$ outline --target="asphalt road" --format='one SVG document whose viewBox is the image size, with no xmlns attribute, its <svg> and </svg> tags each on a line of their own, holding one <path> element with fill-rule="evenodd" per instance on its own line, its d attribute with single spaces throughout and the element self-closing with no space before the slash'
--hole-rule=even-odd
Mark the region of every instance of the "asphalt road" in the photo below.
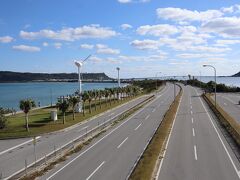
<svg viewBox="0 0 240 180">
<path fill-rule="evenodd" d="M 39 179 L 49 179 L 64 180 L 68 179 L 75 180 L 89 179 L 104 180 L 121 180 L 126 179 L 134 165 L 150 139 L 152 137 L 155 130 L 161 122 L 163 116 L 173 100 L 173 85 L 168 85 L 166 90 L 157 95 L 157 98 L 132 115 L 132 116 L 118 124 L 115 127 L 98 138 L 92 143 L 79 153 L 74 155 Z"/>
<path fill-rule="evenodd" d="M 233 118 L 239 123 L 240 123 L 240 107 L 239 103 L 240 99 L 240 94 L 236 93 L 217 93 L 217 101 L 218 105 L 219 105 Z"/>
<path fill-rule="evenodd" d="M 46 134 L 41 137 L 38 137 L 36 148 L 36 153 L 34 154 L 34 147 L 31 139 L 4 140 L 0 140 L 0 178 L 1 176 L 5 179 L 9 178 L 15 174 L 19 171 L 24 169 L 25 165 L 25 161 L 30 164 L 35 162 L 35 154 L 36 154 L 36 160 L 43 158 L 46 155 L 52 152 L 56 149 L 71 141 L 76 138 L 85 134 L 88 130 L 92 129 L 100 124 L 122 112 L 130 108 L 146 99 L 150 95 L 147 95 L 134 100 L 130 102 L 112 110 L 107 112 L 102 115 L 91 120 L 71 127 L 64 130 L 52 133 Z M 168 90 L 166 86 L 164 90 Z"/>
<path fill-rule="evenodd" d="M 240 179 L 240 164 L 225 139 L 216 125 L 211 113 L 203 100 L 199 97 L 195 88 L 188 86 L 184 86 L 184 90 L 183 95 L 170 136 L 165 153 L 158 169 L 158 180 L 235 180 Z"/>
</svg>

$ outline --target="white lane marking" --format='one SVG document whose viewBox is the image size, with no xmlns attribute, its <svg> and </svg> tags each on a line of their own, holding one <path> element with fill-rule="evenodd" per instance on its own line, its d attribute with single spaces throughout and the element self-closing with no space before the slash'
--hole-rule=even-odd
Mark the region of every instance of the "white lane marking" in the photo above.
<svg viewBox="0 0 240 180">
<path fill-rule="evenodd" d="M 228 103 L 224 103 L 225 107 L 227 104 Z"/>
<path fill-rule="evenodd" d="M 202 101 L 202 100 L 199 96 L 200 100 L 200 101 L 208 116 L 211 123 L 214 128 L 215 132 L 216 132 L 219 139 L 224 148 L 224 149 L 230 160 L 240 180 L 240 172 L 237 168 L 232 159 L 229 152 L 228 151 L 224 143 L 223 142 L 223 141 L 218 131 L 217 130 L 216 126 L 214 125 L 213 121 L 206 108 Z M 196 92 L 196 89 L 195 90 Z"/>
<path fill-rule="evenodd" d="M 196 145 L 194 145 L 194 152 L 195 160 L 199 159 L 198 158 L 197 153 Z"/>
<path fill-rule="evenodd" d="M 85 179 L 88 180 L 102 167 L 100 166 L 103 166 L 105 162 L 106 161 L 103 161 L 90 175 L 89 177 L 88 175 L 88 178 Z"/>
<path fill-rule="evenodd" d="M 156 108 L 155 108 L 151 111 L 154 112 L 156 111 Z"/>
<path fill-rule="evenodd" d="M 160 163 L 159 168 L 157 172 L 156 179 L 159 179 L 159 177 L 161 169 L 164 159 L 166 152 L 168 148 L 168 146 L 172 133 L 175 123 L 176 119 L 179 109 L 179 108 L 181 104 L 183 94 L 182 93 L 181 99 L 180 99 L 178 107 L 175 115 L 173 123 L 171 129 L 170 134 L 169 134 L 165 148 L 165 150 L 163 154 L 162 159 Z"/>
<path fill-rule="evenodd" d="M 134 130 L 136 131 L 142 124 L 142 123 L 138 125 Z"/>
<path fill-rule="evenodd" d="M 193 127 L 192 129 L 192 133 L 195 138 L 195 131 Z"/>
<path fill-rule="evenodd" d="M 109 136 L 114 132 L 125 124 L 129 121 L 135 116 L 140 113 L 144 110 L 146 109 L 144 108 L 140 110 L 135 113 L 126 120 L 121 124 L 115 128 L 107 134 L 100 139 L 77 156 L 62 167 L 46 179 L 47 180 L 51 179 L 53 177 L 61 171 L 68 166 L 77 159 L 86 153 L 91 149 L 101 142 L 103 140 Z M 145 107 L 150 106 L 148 105 L 152 104 L 162 96 L 165 92 L 163 94 L 152 101 L 145 105 Z"/>
<path fill-rule="evenodd" d="M 108 116 L 111 116 L 115 114 L 116 113 L 112 113 Z"/>
<path fill-rule="evenodd" d="M 191 109 L 191 114 L 193 114 L 193 111 Z"/>
<path fill-rule="evenodd" d="M 127 141 L 128 137 L 126 138 L 119 144 L 117 148 L 119 149 L 123 144 Z"/>
<path fill-rule="evenodd" d="M 191 108 L 192 110 L 192 106 L 191 104 Z"/>
<path fill-rule="evenodd" d="M 234 104 L 235 104 L 237 103 L 233 101 L 229 98 L 224 96 L 220 96 L 223 98 L 229 101 Z"/>
<path fill-rule="evenodd" d="M 150 116 L 151 115 L 147 115 L 145 118 L 146 121 Z"/>
<path fill-rule="evenodd" d="M 87 126 L 85 127 L 84 127 L 77 131 L 78 132 L 79 132 L 89 127 Z"/>
<path fill-rule="evenodd" d="M 25 142 L 22 143 L 10 148 L 5 150 L 1 152 L 0 151 L 0 155 L 1 155 L 7 152 L 17 148 L 28 143 L 33 142 L 32 138 L 31 140 L 29 140 Z M 41 137 L 41 136 L 37 136 L 36 139 L 42 138 Z"/>
<path fill-rule="evenodd" d="M 193 118 L 191 118 L 192 124 L 193 122 Z"/>
</svg>

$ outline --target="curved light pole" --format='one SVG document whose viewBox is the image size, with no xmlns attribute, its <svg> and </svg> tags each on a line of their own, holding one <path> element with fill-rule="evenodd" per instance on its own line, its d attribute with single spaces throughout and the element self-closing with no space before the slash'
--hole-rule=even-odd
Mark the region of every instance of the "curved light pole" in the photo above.
<svg viewBox="0 0 240 180">
<path fill-rule="evenodd" d="M 91 55 L 90 55 L 82 61 L 80 62 L 81 61 L 77 61 L 75 60 L 74 62 L 78 69 L 78 74 L 79 90 L 79 98 L 80 102 L 78 104 L 76 108 L 76 112 L 82 112 L 82 99 L 81 95 L 82 91 L 82 87 L 81 72 L 81 67 L 83 66 L 83 62 L 87 60 L 87 59 L 91 57 Z"/>
<path fill-rule="evenodd" d="M 216 92 L 216 84 L 217 86 L 216 81 L 216 68 L 215 67 L 211 65 L 205 65 L 207 64 L 203 65 L 203 67 L 210 67 L 214 69 L 215 85 L 215 108 L 217 103 Z"/>
</svg>

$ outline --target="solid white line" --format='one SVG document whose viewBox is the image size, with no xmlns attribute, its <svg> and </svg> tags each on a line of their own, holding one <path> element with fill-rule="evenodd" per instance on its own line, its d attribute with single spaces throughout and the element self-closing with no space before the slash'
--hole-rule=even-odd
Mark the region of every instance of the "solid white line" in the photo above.
<svg viewBox="0 0 240 180">
<path fill-rule="evenodd" d="M 156 108 L 155 108 L 151 111 L 154 112 L 156 111 Z"/>
<path fill-rule="evenodd" d="M 87 126 L 85 127 L 84 127 L 81 129 L 76 132 L 79 132 L 89 127 Z"/>
<path fill-rule="evenodd" d="M 145 118 L 146 121 L 150 116 L 151 115 L 147 115 Z"/>
<path fill-rule="evenodd" d="M 193 122 L 193 118 L 191 118 L 192 124 Z"/>
<path fill-rule="evenodd" d="M 208 116 L 211 123 L 214 128 L 215 132 L 216 132 L 218 137 L 220 141 L 223 146 L 223 147 L 231 162 L 240 180 L 240 172 L 237 168 L 232 159 L 229 152 L 228 151 L 219 133 L 217 130 L 216 126 L 214 125 L 213 121 L 206 108 L 202 101 L 201 97 L 200 100 L 200 101 Z M 195 90 L 196 92 L 196 89 Z"/>
<path fill-rule="evenodd" d="M 127 142 L 128 137 L 126 138 L 119 144 L 117 148 L 119 149 L 125 142 L 126 140 Z"/>
<path fill-rule="evenodd" d="M 193 127 L 192 130 L 193 136 L 195 136 L 195 131 Z"/>
<path fill-rule="evenodd" d="M 134 130 L 136 131 L 142 124 L 142 123 L 138 125 Z"/>
<path fill-rule="evenodd" d="M 104 160 L 91 174 L 90 174 L 91 175 L 87 178 L 85 179 L 88 180 L 101 168 L 101 165 L 102 167 L 105 162 Z"/>
<path fill-rule="evenodd" d="M 161 169 L 164 159 L 166 152 L 168 148 L 168 146 L 172 133 L 175 123 L 176 119 L 179 109 L 180 105 L 181 105 L 182 97 L 181 97 L 177 110 L 175 115 L 173 123 L 171 129 L 170 133 L 168 137 L 165 150 L 163 154 L 162 159 L 160 163 L 159 168 L 157 172 L 156 178 L 157 180 L 160 174 Z M 183 94 L 182 95 L 183 97 Z"/>
<path fill-rule="evenodd" d="M 29 140 L 25 142 L 10 148 L 5 150 L 1 152 L 0 151 L 0 155 L 1 155 L 7 152 L 17 148 L 30 142 L 33 142 L 33 139 Z M 38 139 L 42 136 L 37 136 L 36 139 Z"/>
<path fill-rule="evenodd" d="M 195 160 L 199 159 L 198 158 L 197 153 L 196 145 L 194 145 L 194 152 Z"/>
</svg>

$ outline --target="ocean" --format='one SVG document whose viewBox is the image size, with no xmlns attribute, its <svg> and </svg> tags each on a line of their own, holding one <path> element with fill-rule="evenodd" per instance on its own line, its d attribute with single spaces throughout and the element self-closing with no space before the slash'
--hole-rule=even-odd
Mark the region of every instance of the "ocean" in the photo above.
<svg viewBox="0 0 240 180">
<path fill-rule="evenodd" d="M 0 83 L 0 107 L 8 108 L 12 108 L 16 110 L 19 110 L 19 101 L 22 99 L 30 98 L 34 100 L 34 102 L 35 100 L 37 107 L 40 102 L 40 106 L 44 106 L 56 103 L 59 96 L 64 96 L 72 94 L 78 89 L 78 83 L 76 82 L 30 82 L 28 83 Z M 107 88 L 116 87 L 119 85 L 116 83 L 83 83 L 82 88 L 84 89 L 82 90 L 102 89 Z M 125 84 L 121 84 L 122 86 Z"/>
</svg>

